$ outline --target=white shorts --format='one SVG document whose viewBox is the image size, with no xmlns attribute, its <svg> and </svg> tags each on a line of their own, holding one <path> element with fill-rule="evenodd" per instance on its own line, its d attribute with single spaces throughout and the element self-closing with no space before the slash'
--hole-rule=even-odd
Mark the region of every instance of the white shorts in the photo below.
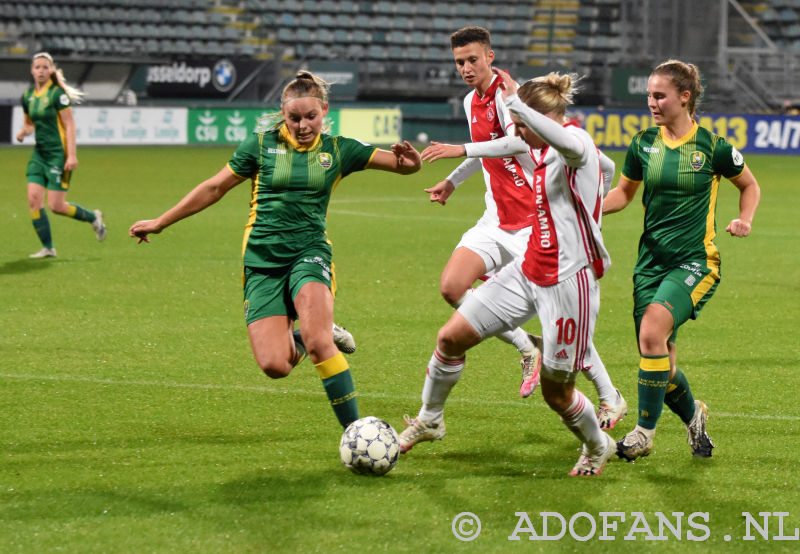
<svg viewBox="0 0 800 554">
<path fill-rule="evenodd" d="M 564 383 L 574 381 L 578 372 L 590 366 L 592 339 L 599 310 L 599 285 L 593 272 L 588 266 L 564 281 L 545 287 L 534 284 L 523 273 L 521 267 L 523 259 L 519 258 L 501 270 L 484 284 L 473 291 L 458 310 L 483 339 L 517 327 L 538 314 L 542 326 L 543 344 L 543 374 L 552 381 Z"/>
<path fill-rule="evenodd" d="M 476 224 L 462 235 L 460 242 L 456 245 L 456 249 L 464 247 L 478 254 L 482 259 L 486 267 L 486 274 L 491 275 L 518 257 L 524 256 L 531 231 L 531 226 L 516 230 L 505 230 L 500 228 L 495 224 L 488 222 L 482 217 Z"/>
</svg>

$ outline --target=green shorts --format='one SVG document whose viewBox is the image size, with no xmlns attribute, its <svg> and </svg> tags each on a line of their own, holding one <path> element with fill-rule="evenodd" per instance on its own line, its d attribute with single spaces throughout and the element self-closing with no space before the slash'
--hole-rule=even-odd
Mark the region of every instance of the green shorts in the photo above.
<svg viewBox="0 0 800 554">
<path fill-rule="evenodd" d="M 699 262 L 687 262 L 674 269 L 655 275 L 634 274 L 634 304 L 633 315 L 636 327 L 637 337 L 643 315 L 650 304 L 659 304 L 667 308 L 673 316 L 674 326 L 670 342 L 675 342 L 678 328 L 689 319 L 696 319 L 702 308 L 715 292 L 720 280 L 719 272 Z"/>
<path fill-rule="evenodd" d="M 244 316 L 247 324 L 270 316 L 285 315 L 292 319 L 298 319 L 294 304 L 294 299 L 302 286 L 309 282 L 321 282 L 333 291 L 335 282 L 332 270 L 330 249 L 315 246 L 307 250 L 292 263 L 278 268 L 260 268 L 245 266 L 244 271 Z"/>
<path fill-rule="evenodd" d="M 44 187 L 48 190 L 59 191 L 67 191 L 69 188 L 72 171 L 66 171 L 63 169 L 65 161 L 63 154 L 44 156 L 35 149 L 34 152 L 28 164 L 26 171 L 27 182 L 38 184 Z"/>
</svg>

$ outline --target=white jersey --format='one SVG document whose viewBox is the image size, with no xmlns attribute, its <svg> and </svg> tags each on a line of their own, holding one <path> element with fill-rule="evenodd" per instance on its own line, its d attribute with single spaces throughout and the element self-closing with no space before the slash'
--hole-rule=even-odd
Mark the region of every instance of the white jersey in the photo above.
<svg viewBox="0 0 800 554">
<path fill-rule="evenodd" d="M 481 220 L 505 230 L 521 229 L 531 225 L 533 215 L 530 202 L 531 186 L 531 175 L 522 161 L 527 156 L 523 154 L 518 156 L 508 155 L 502 158 L 487 158 L 480 160 L 468 160 L 457 168 L 448 178 L 454 185 L 458 185 L 469 175 L 477 170 L 477 163 L 481 166 L 486 187 L 485 198 L 486 209 Z M 502 98 L 502 91 L 498 85 L 503 81 L 496 75 L 482 97 L 474 89 L 464 99 L 464 109 L 468 120 L 472 142 L 493 140 L 508 135 L 514 135 L 514 126 L 508 110 Z"/>
<path fill-rule="evenodd" d="M 586 266 L 591 266 L 597 278 L 601 277 L 610 264 L 610 257 L 603 243 L 600 227 L 602 208 L 603 178 L 598 151 L 590 135 L 575 124 L 562 126 L 526 105 L 514 94 L 505 101 L 509 109 L 513 112 L 550 145 L 540 151 L 529 150 L 527 158 L 520 158 L 533 177 L 534 222 L 522 267 L 524 275 L 537 285 L 548 286 L 566 280 Z"/>
</svg>

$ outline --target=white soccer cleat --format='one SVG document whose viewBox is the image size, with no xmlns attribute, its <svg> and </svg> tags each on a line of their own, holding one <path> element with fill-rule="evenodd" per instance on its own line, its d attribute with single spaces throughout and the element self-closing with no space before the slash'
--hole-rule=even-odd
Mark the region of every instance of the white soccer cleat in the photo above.
<svg viewBox="0 0 800 554">
<path fill-rule="evenodd" d="M 522 380 L 519 391 L 521 398 L 526 398 L 532 395 L 540 381 L 540 371 L 542 363 L 542 338 L 534 335 L 528 335 L 534 345 L 534 350 L 532 354 L 527 356 L 522 356 L 520 361 L 522 372 Z"/>
<path fill-rule="evenodd" d="M 638 458 L 647 456 L 653 451 L 653 438 L 645 433 L 638 426 L 634 430 L 630 432 L 621 440 L 616 443 L 617 451 L 617 455 L 621 458 L 627 461 L 633 461 Z"/>
<path fill-rule="evenodd" d="M 618 422 L 627 414 L 628 408 L 627 402 L 617 388 L 617 402 L 613 405 L 605 403 L 601 403 L 597 414 L 597 418 L 601 429 L 613 429 Z"/>
<path fill-rule="evenodd" d="M 350 354 L 356 351 L 356 344 L 353 336 L 346 328 L 338 326 L 337 324 L 333 323 L 333 341 L 340 352 Z"/>
<path fill-rule="evenodd" d="M 712 457 L 713 442 L 706 432 L 706 424 L 708 417 L 708 407 L 701 401 L 695 399 L 695 413 L 691 421 L 687 426 L 687 432 L 689 445 L 691 446 L 693 455 L 697 457 L 704 457 L 708 458 Z"/>
<path fill-rule="evenodd" d="M 605 448 L 601 453 L 594 455 L 590 454 L 585 444 L 584 444 L 582 453 L 574 468 L 570 471 L 569 475 L 574 476 L 585 476 L 600 475 L 603 471 L 608 461 L 613 457 L 617 450 L 617 446 L 614 440 L 608 434 L 602 433 L 607 443 Z"/>
<path fill-rule="evenodd" d="M 97 240 L 101 242 L 105 239 L 107 230 L 103 218 L 103 213 L 99 210 L 94 210 L 93 212 L 96 218 L 91 224 L 96 234 Z"/>
<path fill-rule="evenodd" d="M 412 420 L 406 413 L 404 419 L 407 426 L 405 430 L 397 436 L 401 453 L 405 453 L 418 443 L 426 441 L 440 440 L 445 436 L 446 432 L 445 424 L 443 419 L 438 425 L 430 425 L 423 422 L 416 418 Z"/>
<path fill-rule="evenodd" d="M 44 247 L 36 253 L 29 255 L 29 258 L 33 258 L 36 259 L 53 257 L 53 258 L 57 256 L 56 249 L 54 248 L 48 248 Z"/>
</svg>

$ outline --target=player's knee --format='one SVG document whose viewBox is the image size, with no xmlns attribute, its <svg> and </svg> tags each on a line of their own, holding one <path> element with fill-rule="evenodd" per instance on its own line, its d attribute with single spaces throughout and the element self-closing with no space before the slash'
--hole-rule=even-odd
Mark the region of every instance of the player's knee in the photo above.
<svg viewBox="0 0 800 554">
<path fill-rule="evenodd" d="M 450 326 L 445 325 L 439 332 L 437 336 L 437 347 L 439 351 L 448 356 L 461 356 L 464 352 L 461 339 Z"/>
<path fill-rule="evenodd" d="M 270 356 L 262 359 L 257 360 L 259 366 L 266 376 L 272 379 L 278 379 L 288 376 L 292 368 L 290 361 L 277 357 Z"/>
<path fill-rule="evenodd" d="M 639 346 L 640 352 L 644 355 L 662 355 L 667 352 L 667 338 L 663 333 L 657 332 L 650 328 L 644 327 L 640 330 L 639 337 Z"/>
<path fill-rule="evenodd" d="M 442 282 L 440 288 L 441 295 L 446 302 L 452 306 L 457 308 L 460 304 L 465 293 L 462 287 L 449 283 Z"/>
</svg>

